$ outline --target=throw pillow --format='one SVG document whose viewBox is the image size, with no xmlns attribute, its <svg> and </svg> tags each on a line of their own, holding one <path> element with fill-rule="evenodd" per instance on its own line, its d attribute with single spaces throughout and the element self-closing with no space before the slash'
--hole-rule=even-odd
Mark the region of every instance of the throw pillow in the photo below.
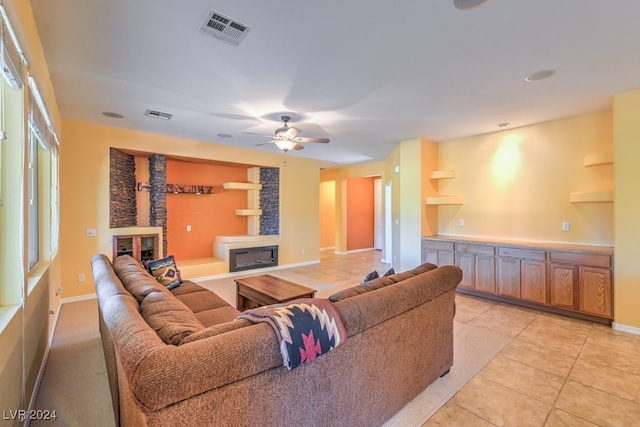
<svg viewBox="0 0 640 427">
<path fill-rule="evenodd" d="M 180 273 L 175 263 L 173 255 L 170 255 L 161 259 L 143 262 L 145 267 L 154 278 L 168 289 L 172 289 L 180 285 L 182 281 Z"/>
<path fill-rule="evenodd" d="M 384 273 L 383 277 L 385 277 L 395 274 L 395 272 L 394 268 L 390 268 L 387 272 Z"/>
<path fill-rule="evenodd" d="M 363 284 L 379 277 L 379 274 L 376 272 L 378 271 L 373 271 L 367 275 L 362 281 L 361 284 Z"/>
</svg>

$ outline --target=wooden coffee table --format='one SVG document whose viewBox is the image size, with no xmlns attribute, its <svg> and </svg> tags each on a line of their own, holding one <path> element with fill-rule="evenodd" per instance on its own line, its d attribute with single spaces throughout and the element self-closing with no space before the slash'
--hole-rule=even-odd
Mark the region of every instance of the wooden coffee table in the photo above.
<svg viewBox="0 0 640 427">
<path fill-rule="evenodd" d="M 237 290 L 237 309 L 241 311 L 252 308 L 267 305 L 286 302 L 299 298 L 313 298 L 315 294 L 316 290 L 273 276 L 267 274 L 255 276 L 235 279 Z"/>
</svg>

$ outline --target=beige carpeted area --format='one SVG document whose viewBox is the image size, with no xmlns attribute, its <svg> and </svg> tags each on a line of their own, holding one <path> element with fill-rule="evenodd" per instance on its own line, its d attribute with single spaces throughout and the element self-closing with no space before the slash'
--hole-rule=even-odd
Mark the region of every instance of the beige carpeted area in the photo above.
<svg viewBox="0 0 640 427">
<path fill-rule="evenodd" d="M 54 421 L 32 421 L 31 426 L 114 426 L 113 415 L 103 354 L 98 329 L 97 301 L 94 299 L 63 304 L 34 409 L 55 410 L 58 418 Z M 472 378 L 510 342 L 510 338 L 486 328 L 455 322 L 454 331 L 455 349 L 454 366 L 449 374 L 433 383 L 385 425 L 391 426 L 420 426 Z M 291 272 L 283 271 L 271 273 L 319 290 L 316 296 L 324 298 L 337 289 L 332 285 Z M 232 278 L 199 282 L 233 304 L 235 297 L 235 286 Z"/>
</svg>

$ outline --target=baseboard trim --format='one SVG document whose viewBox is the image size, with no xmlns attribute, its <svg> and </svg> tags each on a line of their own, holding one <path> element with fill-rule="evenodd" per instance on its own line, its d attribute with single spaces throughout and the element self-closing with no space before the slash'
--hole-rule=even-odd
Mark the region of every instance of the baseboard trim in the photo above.
<svg viewBox="0 0 640 427">
<path fill-rule="evenodd" d="M 265 274 L 270 271 L 274 271 L 284 269 L 299 267 L 303 266 L 316 264 L 320 263 L 320 260 L 313 260 L 304 262 L 281 265 L 270 267 L 250 270 L 246 270 L 235 272 L 223 273 L 215 275 L 193 278 L 188 279 L 195 282 L 241 276 L 254 275 Z"/>
<path fill-rule="evenodd" d="M 640 328 L 621 324 L 619 323 L 613 322 L 611 327 L 615 330 L 625 332 L 636 335 L 640 335 Z"/>
<path fill-rule="evenodd" d="M 353 250 L 343 251 L 335 251 L 334 253 L 339 255 L 343 255 L 362 252 L 367 252 L 375 250 L 377 250 L 373 247 L 369 247 L 371 248 L 366 248 Z"/>
<path fill-rule="evenodd" d="M 89 294 L 72 297 L 64 298 L 61 301 L 61 303 L 68 303 L 82 301 L 94 299 L 97 299 L 97 294 L 95 293 L 91 293 L 93 294 Z"/>
</svg>

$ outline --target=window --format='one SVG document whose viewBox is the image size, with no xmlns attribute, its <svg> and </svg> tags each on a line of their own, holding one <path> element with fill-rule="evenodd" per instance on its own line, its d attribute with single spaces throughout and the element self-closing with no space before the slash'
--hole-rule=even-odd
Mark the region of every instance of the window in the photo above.
<svg viewBox="0 0 640 427">
<path fill-rule="evenodd" d="M 30 126 L 28 142 L 28 151 L 29 155 L 28 168 L 28 234 L 27 238 L 28 254 L 28 267 L 29 271 L 36 266 L 39 260 L 39 215 L 38 190 L 39 172 L 38 161 L 38 152 L 40 144 L 39 138 Z"/>
</svg>

